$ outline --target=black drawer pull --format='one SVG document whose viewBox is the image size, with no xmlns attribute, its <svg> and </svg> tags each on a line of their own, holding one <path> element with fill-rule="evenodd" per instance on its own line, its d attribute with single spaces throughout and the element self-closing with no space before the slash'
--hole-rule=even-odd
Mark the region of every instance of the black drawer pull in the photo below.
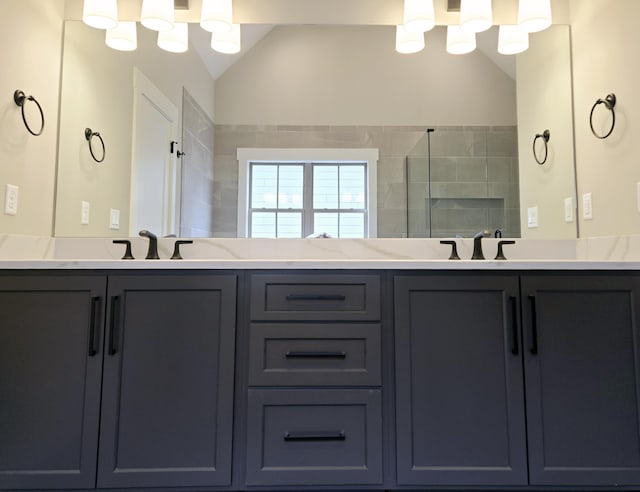
<svg viewBox="0 0 640 492">
<path fill-rule="evenodd" d="M 108 351 L 109 355 L 114 355 L 117 353 L 119 344 L 119 308 L 120 300 L 118 296 L 114 296 L 111 298 L 110 315 L 110 326 L 109 347 Z"/>
<path fill-rule="evenodd" d="M 307 359 L 311 358 L 332 359 L 346 359 L 346 353 L 341 351 L 330 352 L 330 351 L 325 352 L 303 351 L 288 351 L 285 355 L 286 358 L 296 358 Z"/>
<path fill-rule="evenodd" d="M 325 431 L 327 432 L 319 431 L 286 431 L 283 437 L 285 441 L 343 441 L 347 438 L 344 430 L 339 431 Z"/>
<path fill-rule="evenodd" d="M 286 300 L 291 301 L 343 301 L 347 298 L 345 295 L 337 294 L 333 295 L 311 294 L 290 294 L 286 296 Z"/>
<path fill-rule="evenodd" d="M 538 345 L 537 322 L 536 300 L 535 296 L 529 296 L 529 300 L 531 305 L 531 337 L 530 352 L 533 356 L 538 354 Z"/>
<path fill-rule="evenodd" d="M 518 355 L 518 327 L 517 312 L 518 314 L 517 305 L 517 299 L 514 295 L 510 297 L 512 319 L 511 322 L 512 335 L 511 346 L 512 344 L 511 353 L 514 355 Z"/>
<path fill-rule="evenodd" d="M 91 357 L 97 356 L 99 349 L 99 343 L 100 309 L 101 297 L 93 297 L 91 301 L 91 323 L 89 337 L 89 351 L 88 355 Z"/>
</svg>

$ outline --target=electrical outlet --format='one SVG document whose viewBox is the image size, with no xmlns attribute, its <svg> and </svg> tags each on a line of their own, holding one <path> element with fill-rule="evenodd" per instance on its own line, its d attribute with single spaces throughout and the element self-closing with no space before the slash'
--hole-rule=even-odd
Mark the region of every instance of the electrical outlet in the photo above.
<svg viewBox="0 0 640 492">
<path fill-rule="evenodd" d="M 569 223 L 573 222 L 574 218 L 573 213 L 573 202 L 572 197 L 568 197 L 564 199 L 564 214 L 565 222 Z"/>
<path fill-rule="evenodd" d="M 90 203 L 86 201 L 82 201 L 81 204 L 81 224 L 84 225 L 88 225 L 90 220 Z"/>
<path fill-rule="evenodd" d="M 119 230 L 120 226 L 120 210 L 116 209 L 110 209 L 110 229 L 115 230 Z"/>
<path fill-rule="evenodd" d="M 527 209 L 527 214 L 528 220 L 527 222 L 528 228 L 537 228 L 538 226 L 538 208 L 539 207 L 535 206 Z"/>
<path fill-rule="evenodd" d="M 583 219 L 588 220 L 593 220 L 593 212 L 592 193 L 586 193 L 582 195 L 583 201 Z"/>
<path fill-rule="evenodd" d="M 5 189 L 5 202 L 4 213 L 7 215 L 17 215 L 18 205 L 18 194 L 19 190 L 18 186 L 6 184 Z"/>
</svg>

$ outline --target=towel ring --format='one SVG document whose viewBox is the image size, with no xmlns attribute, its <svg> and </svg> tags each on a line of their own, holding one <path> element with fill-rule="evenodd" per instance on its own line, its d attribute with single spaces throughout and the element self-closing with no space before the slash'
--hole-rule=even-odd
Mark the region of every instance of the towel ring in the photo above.
<svg viewBox="0 0 640 492">
<path fill-rule="evenodd" d="M 23 121 L 29 133 L 35 136 L 40 136 L 43 131 L 45 123 L 45 119 L 44 114 L 42 108 L 36 99 L 32 95 L 26 96 L 24 92 L 20 90 L 16 90 L 14 93 L 14 101 L 17 106 L 21 107 L 21 112 Z M 26 118 L 24 109 L 26 101 L 30 101 L 34 102 L 38 109 L 40 114 L 41 120 L 41 127 L 38 132 L 34 132 L 29 125 Z"/>
<path fill-rule="evenodd" d="M 615 113 L 614 109 L 616 104 L 616 95 L 612 93 L 607 95 L 605 99 L 598 99 L 593 106 L 590 113 L 590 117 L 589 121 L 591 130 L 594 136 L 600 139 L 605 139 L 611 135 L 615 127 Z M 599 135 L 595 130 L 593 124 L 593 115 L 596 108 L 599 104 L 604 104 L 607 109 L 611 112 L 612 118 L 612 122 L 611 127 L 608 132 L 604 135 Z"/>
<path fill-rule="evenodd" d="M 536 134 L 533 141 L 533 152 L 534 158 L 539 165 L 542 165 L 546 163 L 548 155 L 548 143 L 550 139 L 550 132 L 547 128 L 542 134 Z M 538 157 L 536 151 L 536 143 L 539 138 L 542 138 L 544 143 L 544 157 L 541 161 Z"/>
<path fill-rule="evenodd" d="M 103 162 L 106 155 L 106 150 L 104 141 L 99 132 L 93 132 L 90 128 L 86 128 L 84 133 L 89 145 L 89 149 L 92 157 L 97 163 Z M 92 141 L 93 137 L 97 137 L 100 141 L 102 148 L 102 158 L 98 159 L 95 154 L 92 145 Z"/>
</svg>

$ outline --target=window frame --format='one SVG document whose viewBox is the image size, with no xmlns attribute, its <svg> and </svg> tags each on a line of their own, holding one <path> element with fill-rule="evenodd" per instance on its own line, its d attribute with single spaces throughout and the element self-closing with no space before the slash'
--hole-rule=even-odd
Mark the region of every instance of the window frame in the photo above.
<svg viewBox="0 0 640 492">
<path fill-rule="evenodd" d="M 368 233 L 367 238 L 377 238 L 377 167 L 379 156 L 378 149 L 369 148 L 359 149 L 323 149 L 305 148 L 289 149 L 267 148 L 237 148 L 238 172 L 237 237 L 249 237 L 250 187 L 250 169 L 251 163 L 269 164 L 332 164 L 336 165 L 345 164 L 365 164 L 366 193 L 365 229 Z M 311 187 L 305 187 L 305 194 L 307 190 L 312 191 Z"/>
</svg>

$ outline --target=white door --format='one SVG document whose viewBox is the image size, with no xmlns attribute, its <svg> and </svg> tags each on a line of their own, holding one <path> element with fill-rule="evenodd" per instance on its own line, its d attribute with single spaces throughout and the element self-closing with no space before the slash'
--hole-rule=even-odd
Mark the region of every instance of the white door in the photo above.
<svg viewBox="0 0 640 492">
<path fill-rule="evenodd" d="M 177 233 L 177 209 L 178 199 L 177 174 L 175 154 L 170 154 L 170 143 L 176 139 L 178 122 L 178 110 L 160 90 L 138 70 L 134 68 L 134 94 L 131 191 L 130 224 L 130 236 L 136 236 L 140 230 L 145 229 L 161 236 Z"/>
</svg>

